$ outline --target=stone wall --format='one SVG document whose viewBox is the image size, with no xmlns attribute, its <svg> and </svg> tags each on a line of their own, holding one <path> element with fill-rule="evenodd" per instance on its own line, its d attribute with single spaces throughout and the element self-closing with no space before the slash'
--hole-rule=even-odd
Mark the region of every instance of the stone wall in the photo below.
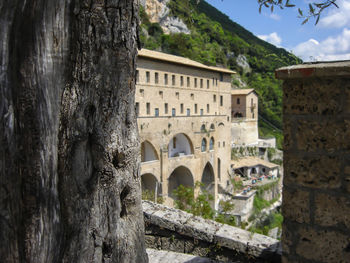
<svg viewBox="0 0 350 263">
<path fill-rule="evenodd" d="M 281 248 L 278 240 L 265 236 L 249 232 L 238 228 L 197 217 L 183 211 L 157 204 L 147 201 L 143 201 L 143 207 L 146 231 L 145 234 L 146 246 L 149 248 L 185 253 L 210 258 L 214 260 L 229 262 L 280 262 L 281 258 Z"/>
<path fill-rule="evenodd" d="M 296 66 L 279 69 L 276 73 L 277 78 L 284 79 L 284 169 L 283 210 L 284 220 L 282 241 L 283 245 L 283 262 L 349 262 L 350 256 L 350 126 L 350 62 L 340 62 L 338 63 L 321 63 Z"/>
</svg>

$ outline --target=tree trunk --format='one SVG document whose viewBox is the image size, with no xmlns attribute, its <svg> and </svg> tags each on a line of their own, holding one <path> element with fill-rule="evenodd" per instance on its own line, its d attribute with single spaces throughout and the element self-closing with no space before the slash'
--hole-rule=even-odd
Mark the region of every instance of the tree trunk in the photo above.
<svg viewBox="0 0 350 263">
<path fill-rule="evenodd" d="M 144 244 L 144 229 L 141 205 L 140 182 L 138 172 L 139 146 L 134 108 L 134 90 L 135 60 L 137 49 L 138 0 L 33 0 L 29 1 L 11 0 L 1 0 L 0 5 L 0 65 L 0 237 L 0 259 L 5 262 L 148 262 Z"/>
</svg>

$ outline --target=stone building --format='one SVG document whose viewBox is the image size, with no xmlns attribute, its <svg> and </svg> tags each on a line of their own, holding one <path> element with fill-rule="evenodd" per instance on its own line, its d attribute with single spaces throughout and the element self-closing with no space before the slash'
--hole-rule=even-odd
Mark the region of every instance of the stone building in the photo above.
<svg viewBox="0 0 350 263">
<path fill-rule="evenodd" d="M 165 204 L 172 205 L 173 199 L 173 192 L 180 184 L 193 187 L 197 181 L 204 183 L 201 190 L 206 190 L 216 198 L 212 205 L 216 204 L 218 184 L 224 188 L 229 184 L 230 164 L 231 122 L 231 76 L 234 72 L 227 69 L 207 66 L 189 59 L 144 49 L 139 51 L 137 69 L 137 79 L 135 99 L 138 125 L 141 145 L 141 165 L 142 187 L 164 197 Z"/>
<path fill-rule="evenodd" d="M 254 89 L 235 89 L 231 91 L 231 121 L 232 119 L 231 128 L 231 146 L 242 146 L 257 145 L 259 140 L 258 133 L 258 96 Z"/>
</svg>

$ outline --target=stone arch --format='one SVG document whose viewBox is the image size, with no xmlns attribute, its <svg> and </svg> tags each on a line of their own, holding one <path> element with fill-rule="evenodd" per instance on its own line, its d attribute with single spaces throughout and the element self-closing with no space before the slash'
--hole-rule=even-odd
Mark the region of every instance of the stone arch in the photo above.
<svg viewBox="0 0 350 263">
<path fill-rule="evenodd" d="M 225 126 L 224 123 L 220 122 L 218 125 L 220 128 L 220 126 L 223 127 Z"/>
<path fill-rule="evenodd" d="M 215 125 L 212 123 L 210 126 L 210 130 L 215 130 Z"/>
<path fill-rule="evenodd" d="M 157 178 L 152 174 L 151 173 L 147 173 L 142 175 L 141 176 L 141 181 L 142 193 L 146 195 L 147 197 L 145 198 L 149 200 L 152 201 L 157 201 L 152 199 L 160 196 L 161 196 L 162 192 L 162 190 L 159 183 L 158 182 Z M 148 199 L 150 196 L 154 196 L 151 199 L 153 200 Z"/>
<path fill-rule="evenodd" d="M 193 149 L 193 145 L 190 139 L 186 134 L 182 133 L 178 133 L 171 139 L 168 145 L 168 156 L 169 158 L 186 155 L 189 155 L 193 154 L 194 150 Z"/>
<path fill-rule="evenodd" d="M 150 161 L 159 160 L 159 157 L 157 152 L 154 146 L 149 141 L 145 140 L 145 141 L 141 143 L 141 162 L 148 162 Z"/>
<path fill-rule="evenodd" d="M 203 138 L 201 142 L 201 152 L 205 152 L 207 148 L 207 142 L 205 138 Z"/>
<path fill-rule="evenodd" d="M 215 180 L 214 171 L 212 165 L 208 162 L 205 167 L 202 174 L 201 183 L 201 192 L 206 192 L 214 197 L 215 197 Z M 215 204 L 213 200 L 210 204 L 213 208 Z"/>
<path fill-rule="evenodd" d="M 215 142 L 213 137 L 210 138 L 209 146 L 209 150 L 214 150 L 214 144 Z"/>
<path fill-rule="evenodd" d="M 187 167 L 183 166 L 180 166 L 173 170 L 168 180 L 168 196 L 172 198 L 174 198 L 173 191 L 175 190 L 181 185 L 194 188 L 194 181 L 193 176 L 191 172 Z"/>
</svg>

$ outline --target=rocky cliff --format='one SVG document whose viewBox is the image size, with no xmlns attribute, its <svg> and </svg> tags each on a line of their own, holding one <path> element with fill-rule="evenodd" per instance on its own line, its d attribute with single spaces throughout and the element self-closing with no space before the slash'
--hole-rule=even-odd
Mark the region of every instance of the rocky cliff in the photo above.
<svg viewBox="0 0 350 263">
<path fill-rule="evenodd" d="M 190 31 L 186 25 L 182 20 L 177 17 L 170 16 L 170 9 L 166 6 L 170 0 L 141 0 L 141 5 L 144 6 L 145 10 L 149 17 L 152 23 L 159 23 L 163 30 L 165 34 L 174 33 L 181 33 L 190 34 Z"/>
</svg>

